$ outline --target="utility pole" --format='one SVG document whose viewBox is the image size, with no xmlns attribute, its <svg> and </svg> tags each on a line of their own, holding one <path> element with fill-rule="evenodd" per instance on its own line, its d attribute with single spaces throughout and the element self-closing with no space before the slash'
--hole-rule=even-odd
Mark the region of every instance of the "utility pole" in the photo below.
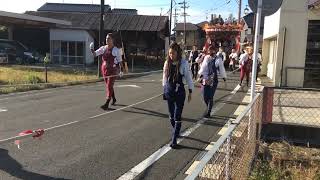
<svg viewBox="0 0 320 180">
<path fill-rule="evenodd" d="M 181 4 L 184 6 L 180 7 L 184 9 L 183 15 L 181 16 L 184 16 L 184 49 L 186 49 L 186 16 L 187 16 L 186 12 L 186 8 L 190 8 L 187 6 L 186 5 L 186 1 L 185 0 L 181 3 L 177 3 L 181 5 Z"/>
<path fill-rule="evenodd" d="M 174 0 L 171 0 L 170 11 L 170 18 L 169 31 L 169 47 L 171 43 L 171 32 L 172 26 L 171 28 L 172 24 L 172 5 L 173 7 L 172 2 Z"/>
<path fill-rule="evenodd" d="M 104 6 L 105 8 L 104 4 L 104 0 L 101 0 L 100 9 L 100 22 L 99 37 L 99 46 L 100 48 L 103 44 L 104 38 Z M 98 59 L 98 77 L 101 77 L 100 65 L 102 61 L 101 60 L 101 56 L 99 56 Z"/>
<path fill-rule="evenodd" d="M 238 24 L 240 24 L 241 14 L 242 4 L 242 0 L 239 0 L 239 4 L 238 15 Z"/>
<path fill-rule="evenodd" d="M 174 25 L 175 27 L 178 22 L 178 18 L 177 20 L 178 15 L 177 12 L 177 8 L 175 8 L 175 12 L 173 18 L 174 16 Z"/>
</svg>

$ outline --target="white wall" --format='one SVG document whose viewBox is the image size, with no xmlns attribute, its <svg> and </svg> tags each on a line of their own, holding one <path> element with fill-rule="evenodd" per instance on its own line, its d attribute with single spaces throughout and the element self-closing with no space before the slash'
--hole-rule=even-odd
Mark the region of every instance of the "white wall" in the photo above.
<svg viewBox="0 0 320 180">
<path fill-rule="evenodd" d="M 94 61 L 94 59 L 90 51 L 89 46 L 90 42 L 94 42 L 94 41 L 90 34 L 85 30 L 81 30 L 63 29 L 50 29 L 50 41 L 52 40 L 71 41 L 78 41 L 85 42 L 85 58 L 86 64 L 92 64 Z"/>
<path fill-rule="evenodd" d="M 292 86 L 297 87 L 303 87 L 304 77 L 304 70 L 290 70 L 290 73 L 288 73 L 288 77 L 285 77 L 285 67 L 305 67 L 306 50 L 307 44 L 308 22 L 308 10 L 306 7 L 306 2 L 301 0 L 283 0 L 282 10 L 280 24 L 280 29 L 286 29 L 285 44 L 281 43 L 278 50 L 278 60 L 277 75 L 280 77 L 281 75 L 281 63 L 283 60 L 283 80 L 282 85 Z M 276 82 L 276 85 L 280 85 L 280 78 Z M 287 78 L 287 84 L 283 81 Z M 285 46 L 284 53 L 283 52 L 283 45 Z M 282 37 L 284 36 L 284 33 L 281 33 Z"/>
<path fill-rule="evenodd" d="M 270 37 L 276 36 L 279 32 L 280 21 L 281 7 L 277 12 L 269 16 L 265 16 L 264 23 L 264 28 L 263 39 L 272 38 Z"/>
<path fill-rule="evenodd" d="M 290 70 L 290 74 L 289 72 L 287 78 L 285 72 L 286 67 L 304 67 L 305 65 L 306 46 L 307 42 L 308 20 L 308 11 L 305 5 L 305 1 L 299 0 L 283 0 L 283 3 L 280 9 L 274 14 L 270 16 L 265 17 L 264 32 L 264 43 L 270 43 L 270 40 L 275 38 L 277 39 L 276 52 L 276 56 L 273 62 L 266 64 L 268 69 L 263 68 L 263 72 L 268 74 L 272 79 L 275 86 L 282 86 L 286 85 L 289 86 L 302 87 L 304 79 L 304 70 Z M 269 53 L 270 49 L 270 45 L 264 45 L 263 54 L 264 57 L 268 57 L 267 61 L 271 60 Z M 288 82 L 289 83 L 285 84 L 286 77 Z M 283 69 L 281 68 L 283 63 Z M 282 75 L 282 81 L 280 80 Z"/>
</svg>

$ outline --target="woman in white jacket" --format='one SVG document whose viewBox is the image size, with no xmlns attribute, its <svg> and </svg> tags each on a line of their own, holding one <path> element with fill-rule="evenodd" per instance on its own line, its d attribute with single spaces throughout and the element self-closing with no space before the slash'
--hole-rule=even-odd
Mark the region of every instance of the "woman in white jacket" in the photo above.
<svg viewBox="0 0 320 180">
<path fill-rule="evenodd" d="M 202 78 L 202 89 L 203 99 L 207 107 L 206 111 L 204 115 L 205 118 L 210 118 L 211 111 L 213 106 L 213 98 L 218 85 L 218 72 L 225 82 L 226 80 L 226 74 L 225 69 L 223 63 L 223 58 L 222 56 L 219 52 L 217 56 L 215 53 L 215 50 L 213 46 L 208 47 L 208 55 L 206 55 L 199 71 L 200 78 L 201 76 Z"/>
<path fill-rule="evenodd" d="M 173 130 L 172 141 L 170 146 L 173 148 L 177 148 L 177 138 L 179 135 L 181 127 L 181 116 L 183 109 L 184 103 L 186 96 L 183 80 L 184 78 L 188 86 L 189 91 L 188 98 L 188 102 L 190 102 L 192 93 L 194 86 L 189 68 L 189 65 L 187 61 L 182 59 L 182 51 L 180 47 L 177 43 L 172 43 L 170 46 L 168 56 L 166 62 L 164 63 L 163 74 L 163 80 L 164 94 L 163 96 L 166 101 L 167 99 L 169 114 L 170 122 L 172 126 Z"/>
</svg>

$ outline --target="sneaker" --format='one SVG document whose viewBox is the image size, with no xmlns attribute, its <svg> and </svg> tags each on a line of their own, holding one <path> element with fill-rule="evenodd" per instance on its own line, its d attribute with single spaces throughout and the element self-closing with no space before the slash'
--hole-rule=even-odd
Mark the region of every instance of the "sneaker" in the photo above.
<svg viewBox="0 0 320 180">
<path fill-rule="evenodd" d="M 104 105 L 100 106 L 101 108 L 105 110 L 109 108 L 108 106 L 110 105 L 106 103 Z"/>
<path fill-rule="evenodd" d="M 204 118 L 210 118 L 211 117 L 210 113 L 208 113 L 204 115 Z"/>
<path fill-rule="evenodd" d="M 106 100 L 105 104 L 100 107 L 105 110 L 109 108 L 109 104 L 110 100 L 108 100 L 110 99 Z"/>
<path fill-rule="evenodd" d="M 170 146 L 172 149 L 177 149 L 178 148 L 178 144 L 171 143 Z"/>
<path fill-rule="evenodd" d="M 115 105 L 117 101 L 116 99 L 113 99 L 111 105 Z"/>
</svg>

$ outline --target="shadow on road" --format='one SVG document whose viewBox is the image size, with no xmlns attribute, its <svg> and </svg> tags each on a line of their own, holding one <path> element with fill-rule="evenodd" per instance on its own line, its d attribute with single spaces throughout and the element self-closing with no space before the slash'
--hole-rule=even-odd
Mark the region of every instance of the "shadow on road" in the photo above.
<svg viewBox="0 0 320 180">
<path fill-rule="evenodd" d="M 57 178 L 51 177 L 44 175 L 31 172 L 24 170 L 21 164 L 10 156 L 8 153 L 8 150 L 0 148 L 0 170 L 1 170 L 9 174 L 14 177 L 21 179 L 28 180 L 67 180 L 63 178 Z"/>
</svg>

